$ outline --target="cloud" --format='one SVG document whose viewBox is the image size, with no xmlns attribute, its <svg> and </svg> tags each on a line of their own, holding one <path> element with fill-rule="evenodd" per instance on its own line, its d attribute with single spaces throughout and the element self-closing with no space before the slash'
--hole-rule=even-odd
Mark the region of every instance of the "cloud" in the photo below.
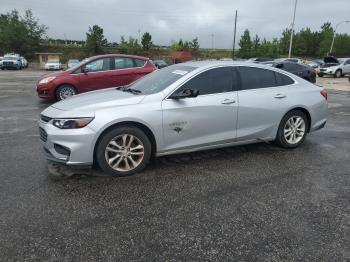
<svg viewBox="0 0 350 262">
<path fill-rule="evenodd" d="M 119 0 L 62 0 L 58 1 L 36 0 L 1 0 L 0 13 L 8 12 L 13 9 L 17 9 L 22 12 L 27 8 L 31 8 L 36 16 L 43 23 L 49 26 L 49 36 L 56 38 L 67 38 L 80 40 L 85 38 L 85 34 L 89 26 L 97 24 L 103 27 L 105 35 L 109 41 L 119 41 L 121 35 L 137 37 L 139 28 L 143 33 L 147 31 L 152 34 L 154 44 L 167 45 L 173 40 L 179 39 L 190 40 L 198 36 L 201 47 L 211 47 L 211 34 L 215 34 L 215 48 L 231 48 L 233 39 L 234 11 L 238 9 L 238 38 L 247 27 L 253 35 L 257 34 L 262 38 L 272 39 L 279 36 L 285 28 L 290 26 L 293 13 L 294 0 L 176 0 L 172 1 L 156 0 L 150 0 L 146 1 L 136 0 L 123 1 Z M 296 29 L 307 27 L 317 31 L 323 23 L 328 21 L 334 24 L 343 20 L 349 20 L 350 0 L 342 0 L 322 1 L 318 0 L 298 1 L 296 21 Z M 339 28 L 339 32 L 350 32 L 349 26 L 343 26 Z"/>
</svg>

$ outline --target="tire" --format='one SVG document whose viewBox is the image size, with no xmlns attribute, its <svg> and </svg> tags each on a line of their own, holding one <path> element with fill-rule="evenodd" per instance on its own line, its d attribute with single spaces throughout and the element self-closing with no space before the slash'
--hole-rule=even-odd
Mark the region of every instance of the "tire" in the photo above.
<svg viewBox="0 0 350 262">
<path fill-rule="evenodd" d="M 95 154 L 95 158 L 100 168 L 107 173 L 114 176 L 126 176 L 134 174 L 143 170 L 151 159 L 151 144 L 150 140 L 147 136 L 141 129 L 131 126 L 121 126 L 110 130 L 103 134 L 96 147 Z M 134 155 L 131 153 L 134 152 Z"/>
<path fill-rule="evenodd" d="M 55 93 L 56 95 L 56 100 L 59 101 L 64 100 L 75 95 L 76 93 L 76 91 L 74 87 L 70 85 L 62 85 L 57 88 Z"/>
<path fill-rule="evenodd" d="M 321 73 L 318 74 L 319 77 L 323 77 L 324 75 Z"/>
<path fill-rule="evenodd" d="M 304 141 L 307 135 L 309 128 L 310 124 L 306 115 L 302 111 L 298 110 L 292 110 L 285 115 L 282 119 L 279 126 L 275 142 L 278 145 L 284 148 L 295 148 L 301 145 Z M 296 124 L 295 123 L 301 128 L 296 128 L 292 125 Z M 301 120 L 303 122 L 297 122 Z M 295 135 L 293 138 L 293 133 Z"/>
<path fill-rule="evenodd" d="M 342 77 L 342 72 L 339 68 L 335 73 L 334 76 L 335 78 L 339 78 Z"/>
</svg>

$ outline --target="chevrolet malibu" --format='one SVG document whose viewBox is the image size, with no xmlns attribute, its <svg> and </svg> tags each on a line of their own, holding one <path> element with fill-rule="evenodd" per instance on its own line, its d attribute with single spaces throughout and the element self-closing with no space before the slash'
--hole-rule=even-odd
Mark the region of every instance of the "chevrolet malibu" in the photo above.
<svg viewBox="0 0 350 262">
<path fill-rule="evenodd" d="M 130 85 L 122 88 L 113 88 L 82 94 L 54 104 L 42 112 L 40 122 L 40 136 L 48 159 L 68 165 L 91 165 L 96 164 L 106 172 L 117 176 L 129 175 L 144 169 L 152 156 L 160 156 L 254 143 L 264 141 L 274 141 L 280 146 L 286 148 L 295 148 L 303 143 L 308 133 L 324 128 L 327 120 L 327 92 L 321 88 L 285 71 L 257 64 L 211 61 L 209 62 L 192 62 L 170 66 L 152 73 Z"/>
<path fill-rule="evenodd" d="M 131 83 L 149 73 L 153 72 L 156 68 L 148 58 L 135 56 L 112 54 L 104 55 L 95 56 L 85 60 L 69 69 L 68 70 L 45 75 L 38 79 L 37 84 L 37 93 L 40 98 L 48 99 L 52 99 L 60 101 L 77 94 L 116 86 L 123 86 Z"/>
</svg>

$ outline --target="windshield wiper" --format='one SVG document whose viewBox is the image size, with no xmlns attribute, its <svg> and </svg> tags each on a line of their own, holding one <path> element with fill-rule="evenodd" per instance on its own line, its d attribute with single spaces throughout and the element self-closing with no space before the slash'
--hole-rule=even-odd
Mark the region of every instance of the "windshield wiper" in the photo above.
<svg viewBox="0 0 350 262">
<path fill-rule="evenodd" d="M 133 89 L 127 86 L 123 86 L 117 89 L 120 90 L 124 92 L 129 92 L 134 94 L 138 94 L 142 93 L 142 91 L 135 89 Z"/>
</svg>

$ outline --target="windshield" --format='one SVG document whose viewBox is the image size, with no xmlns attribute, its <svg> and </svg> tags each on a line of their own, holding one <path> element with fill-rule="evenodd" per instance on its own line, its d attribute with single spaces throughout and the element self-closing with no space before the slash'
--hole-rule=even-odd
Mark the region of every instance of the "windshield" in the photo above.
<svg viewBox="0 0 350 262">
<path fill-rule="evenodd" d="M 17 60 L 18 58 L 19 57 L 9 56 L 5 56 L 3 60 Z"/>
<path fill-rule="evenodd" d="M 72 60 L 67 61 L 70 63 L 79 63 L 79 60 L 72 59 Z"/>
<path fill-rule="evenodd" d="M 156 71 L 144 77 L 130 85 L 129 88 L 141 91 L 141 93 L 146 95 L 150 94 L 154 94 L 159 92 L 163 90 L 176 81 L 183 77 L 183 76 L 196 69 L 195 67 L 179 65 L 172 65 L 174 66 L 167 67 Z"/>
<path fill-rule="evenodd" d="M 48 63 L 59 63 L 59 60 L 48 60 L 47 64 Z"/>
<path fill-rule="evenodd" d="M 71 67 L 66 70 L 66 71 L 70 70 L 69 71 L 73 70 L 72 71 L 76 70 L 81 66 L 87 61 L 91 58 L 86 58 L 84 59 L 76 64 L 75 64 Z"/>
</svg>

